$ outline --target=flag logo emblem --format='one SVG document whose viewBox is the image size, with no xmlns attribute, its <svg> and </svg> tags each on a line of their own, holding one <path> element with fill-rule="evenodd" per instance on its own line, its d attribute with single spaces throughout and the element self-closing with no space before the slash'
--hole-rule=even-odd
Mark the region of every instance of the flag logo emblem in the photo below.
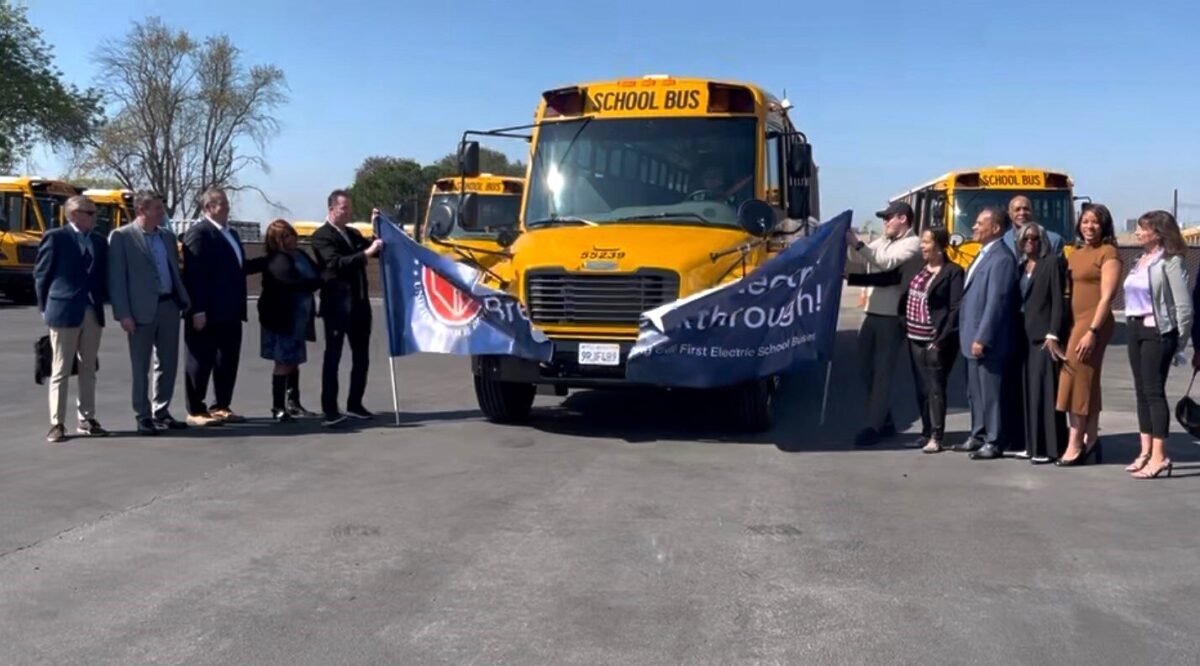
<svg viewBox="0 0 1200 666">
<path fill-rule="evenodd" d="M 426 304 L 432 314 L 442 323 L 449 326 L 465 326 L 471 323 L 477 318 L 481 308 L 479 301 L 463 292 L 428 266 L 422 266 L 421 271 L 421 285 L 426 297 Z"/>
</svg>

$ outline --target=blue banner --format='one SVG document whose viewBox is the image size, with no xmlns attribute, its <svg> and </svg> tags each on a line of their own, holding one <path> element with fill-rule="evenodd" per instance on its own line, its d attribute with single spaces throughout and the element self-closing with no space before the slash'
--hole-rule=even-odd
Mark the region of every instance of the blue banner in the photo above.
<svg viewBox="0 0 1200 666">
<path fill-rule="evenodd" d="M 834 346 L 847 250 L 845 237 L 851 223 L 852 211 L 847 211 L 818 226 L 814 234 L 798 240 L 740 280 L 673 302 L 643 314 L 638 340 L 629 355 L 626 377 L 633 381 L 669 386 L 697 388 L 721 387 L 792 371 L 806 363 L 831 358 Z"/>
<path fill-rule="evenodd" d="M 380 256 L 390 356 L 394 357 L 419 352 L 471 355 L 509 355 L 547 362 L 553 353 L 553 343 L 533 326 L 515 296 L 481 285 L 482 272 L 422 246 L 405 234 L 402 229 L 386 217 L 381 216 L 375 233 L 384 242 Z"/>
</svg>

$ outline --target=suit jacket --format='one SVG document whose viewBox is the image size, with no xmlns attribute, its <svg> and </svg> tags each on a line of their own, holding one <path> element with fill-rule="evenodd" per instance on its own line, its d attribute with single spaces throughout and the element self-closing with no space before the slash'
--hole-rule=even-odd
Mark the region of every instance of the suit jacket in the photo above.
<svg viewBox="0 0 1200 666">
<path fill-rule="evenodd" d="M 267 269 L 263 272 L 262 291 L 257 303 L 260 324 L 263 328 L 284 335 L 294 334 L 296 299 L 298 295 L 312 300 L 312 294 L 323 284 L 319 275 L 308 280 L 297 270 L 295 257 L 283 252 L 274 252 L 267 256 Z M 310 316 L 307 329 L 303 332 L 307 340 L 315 341 L 315 326 L 314 317 Z M 298 249 L 297 254 L 305 252 Z M 311 308 L 310 313 L 316 314 Z"/>
<path fill-rule="evenodd" d="M 998 238 L 986 252 L 977 257 L 973 263 L 973 268 L 968 269 L 960 312 L 959 326 L 961 353 L 968 358 L 973 358 L 971 351 L 972 342 L 981 342 L 984 346 L 983 359 L 1003 361 L 1010 355 L 1013 345 L 1013 333 L 1010 329 L 1015 316 L 1019 296 L 1016 258 Z"/>
<path fill-rule="evenodd" d="M 70 227 L 65 226 L 46 231 L 39 245 L 33 272 L 37 303 L 47 325 L 54 328 L 75 327 L 82 325 L 86 308 L 91 304 L 101 327 L 105 322 L 103 307 L 108 301 L 107 275 L 108 245 L 103 236 L 93 231 L 87 234 L 92 244 L 93 262 L 91 272 L 86 271 L 83 262 L 83 252 L 75 231 Z"/>
<path fill-rule="evenodd" d="M 364 252 L 370 244 L 356 229 L 347 226 L 345 230 L 350 243 L 329 224 L 324 224 L 311 235 L 311 242 L 323 282 L 321 290 L 320 316 L 339 322 L 347 320 L 351 315 L 371 317 L 366 271 L 367 257 Z"/>
<path fill-rule="evenodd" d="M 927 306 L 935 332 L 934 343 L 943 348 L 951 344 L 958 344 L 959 312 L 963 295 L 965 274 L 961 267 L 951 261 L 946 261 L 927 287 Z M 910 285 L 906 285 L 899 306 L 899 316 L 904 320 L 907 316 L 907 305 Z"/>
<path fill-rule="evenodd" d="M 1030 342 L 1043 342 L 1047 336 L 1052 334 L 1065 344 L 1069 337 L 1070 323 L 1070 315 L 1066 303 L 1065 288 L 1066 264 L 1064 260 L 1052 254 L 1040 259 L 1034 269 L 1028 285 L 1022 290 L 1021 297 L 1025 335 Z M 1018 275 L 1023 277 L 1025 270 L 1025 264 L 1023 263 Z"/>
<path fill-rule="evenodd" d="M 184 253 L 183 272 L 184 282 L 192 304 L 191 314 L 205 314 L 207 321 L 214 323 L 243 322 L 247 320 L 247 294 L 246 275 L 263 272 L 265 257 L 246 259 L 244 248 L 236 230 L 230 229 L 238 248 L 237 252 L 211 221 L 203 219 L 190 226 L 183 236 Z"/>
<path fill-rule="evenodd" d="M 109 259 L 108 286 L 113 315 L 117 321 L 131 316 L 137 324 L 146 325 L 153 323 L 157 315 L 159 298 L 159 280 L 155 259 L 145 233 L 135 221 L 120 227 L 111 233 L 109 239 L 110 254 Z M 176 236 L 166 227 L 160 226 L 158 231 L 165 247 L 171 276 L 173 300 L 185 312 L 189 306 L 189 298 L 179 270 L 179 260 Z"/>
</svg>

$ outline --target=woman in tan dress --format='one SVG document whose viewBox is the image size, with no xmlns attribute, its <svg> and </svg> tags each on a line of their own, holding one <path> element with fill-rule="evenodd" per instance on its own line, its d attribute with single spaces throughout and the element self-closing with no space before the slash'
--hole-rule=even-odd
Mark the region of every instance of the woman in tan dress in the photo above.
<svg viewBox="0 0 1200 666">
<path fill-rule="evenodd" d="M 1121 262 L 1117 251 L 1112 215 L 1104 205 L 1090 204 L 1085 206 L 1076 226 L 1077 242 L 1068 262 L 1073 322 L 1065 362 L 1061 371 L 1056 409 L 1069 413 L 1070 433 L 1067 449 L 1056 465 L 1069 466 L 1084 464 L 1093 459 L 1100 463 L 1102 455 L 1098 440 L 1098 418 L 1102 406 L 1100 379 L 1105 348 L 1113 337 L 1114 325 L 1111 303 L 1119 285 Z"/>
</svg>

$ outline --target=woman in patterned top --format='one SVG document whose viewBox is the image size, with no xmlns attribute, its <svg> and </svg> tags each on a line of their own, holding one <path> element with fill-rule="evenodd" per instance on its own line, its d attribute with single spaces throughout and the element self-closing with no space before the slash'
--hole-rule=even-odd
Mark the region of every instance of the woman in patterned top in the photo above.
<svg viewBox="0 0 1200 666">
<path fill-rule="evenodd" d="M 946 252 L 949 242 L 946 229 L 925 229 L 920 238 L 921 255 L 925 264 L 909 283 L 900 301 L 900 315 L 904 323 L 916 387 L 917 402 L 922 421 L 922 435 L 910 444 L 911 449 L 920 447 L 926 453 L 941 452 L 945 431 L 946 397 L 947 380 L 958 354 L 958 310 L 964 289 L 964 273 L 960 267 L 947 259 Z"/>
</svg>

